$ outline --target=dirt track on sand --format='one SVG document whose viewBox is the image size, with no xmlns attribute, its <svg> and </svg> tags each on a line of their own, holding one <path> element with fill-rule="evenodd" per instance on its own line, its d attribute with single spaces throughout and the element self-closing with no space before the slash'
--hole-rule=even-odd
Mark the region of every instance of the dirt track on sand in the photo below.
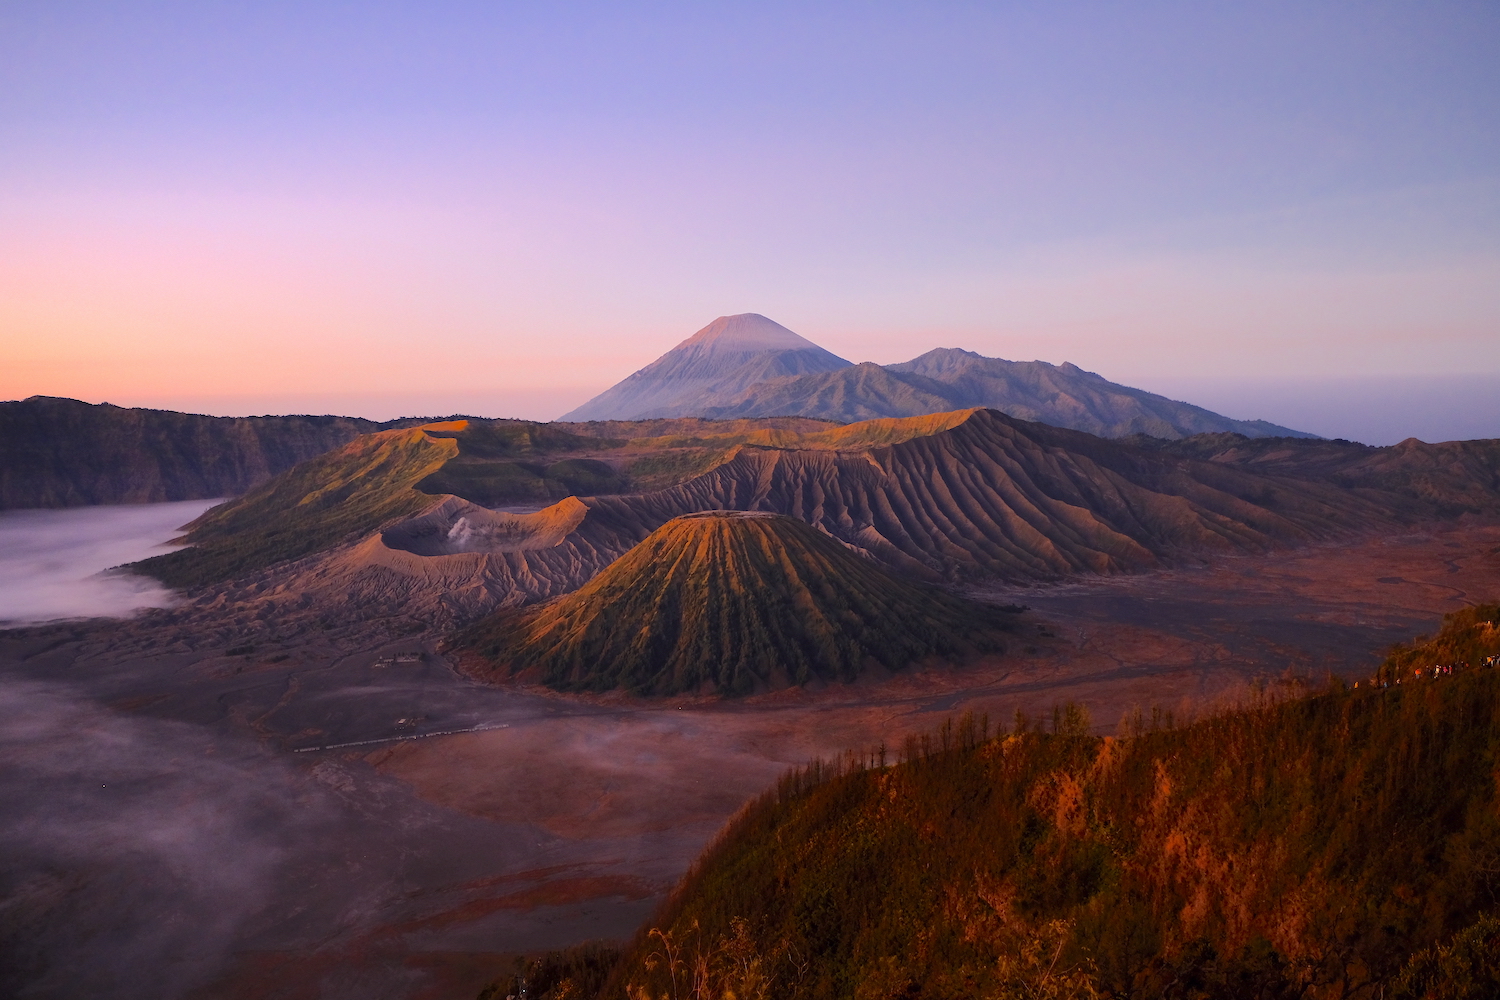
<svg viewBox="0 0 1500 1000">
<path fill-rule="evenodd" d="M 253 786 L 302 824 L 298 833 L 251 819 L 223 836 L 233 857 L 264 848 L 264 889 L 205 954 L 193 995 L 220 997 L 463 997 L 499 971 L 512 953 L 631 933 L 731 813 L 786 768 L 813 757 L 889 745 L 969 709 L 1008 721 L 1018 708 L 1035 717 L 1070 699 L 1088 707 L 1102 732 L 1134 707 L 1193 712 L 1285 674 L 1363 676 L 1387 644 L 1434 628 L 1443 612 L 1500 594 L 1500 525 L 1471 525 L 1216 562 L 1206 566 L 1045 586 L 986 589 L 980 597 L 1031 606 L 1011 652 L 957 669 L 914 669 L 881 681 L 767 695 L 735 703 L 671 699 L 647 703 L 481 687 L 453 673 L 423 637 L 388 642 L 302 637 L 259 643 L 251 654 L 196 646 L 190 634 L 142 645 L 139 621 L 0 633 L 0 673 L 8 685 L 36 684 L 93 712 L 94 726 L 126 725 L 149 774 L 129 787 L 144 815 L 170 814 L 188 800 L 220 807 Z M 105 860 L 77 867 L 75 890 L 63 897 L 39 890 L 22 898 L 23 918 L 0 931 L 66 959 L 63 930 L 111 921 L 141 904 L 130 881 L 114 895 L 90 889 L 109 882 Z M 12 852 L 7 885 L 41 885 L 32 876 L 56 861 L 40 842 Z M 51 763 L 90 745 L 90 734 L 62 729 L 24 744 Z M 77 764 L 80 788 L 125 751 L 118 740 Z M 207 759 L 231 769 L 184 791 Z M 55 783 L 20 806 L 46 814 Z M 144 970 L 161 957 L 144 953 L 120 959 Z M 121 987 L 96 996 L 145 996 Z"/>
</svg>

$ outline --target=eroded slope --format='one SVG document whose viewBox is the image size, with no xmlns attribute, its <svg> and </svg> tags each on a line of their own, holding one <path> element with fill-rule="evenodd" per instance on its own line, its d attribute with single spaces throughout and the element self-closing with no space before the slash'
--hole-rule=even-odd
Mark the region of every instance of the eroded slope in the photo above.
<svg viewBox="0 0 1500 1000">
<path fill-rule="evenodd" d="M 1151 567 L 1164 558 L 1327 540 L 1430 515 L 1437 509 L 1410 496 L 1373 489 L 1352 490 L 1172 455 L 976 410 L 797 432 L 787 427 L 753 429 L 741 425 L 721 438 L 694 438 L 715 456 L 709 469 L 668 488 L 630 494 L 572 497 L 549 507 L 500 512 L 457 496 L 431 496 L 418 489 L 451 469 L 475 423 L 415 429 L 401 452 L 407 465 L 351 480 L 332 456 L 216 512 L 189 535 L 200 546 L 146 566 L 164 577 L 178 566 L 199 567 L 197 583 L 238 577 L 242 593 L 272 593 L 380 614 L 415 614 L 460 624 L 499 606 L 517 605 L 573 591 L 668 520 L 706 510 L 757 510 L 793 516 L 896 570 L 921 578 L 957 582 L 968 578 L 1049 579 L 1076 573 L 1111 573 Z M 637 461 L 668 453 L 647 451 L 650 439 L 601 439 L 604 458 Z M 324 509 L 329 478 L 347 483 L 349 505 Z M 378 435 L 343 452 L 345 462 L 370 462 L 364 451 L 387 439 Z M 312 524 L 317 538 L 296 535 L 298 524 Z"/>
<path fill-rule="evenodd" d="M 852 680 L 875 665 L 895 671 L 925 657 L 949 658 L 1002 648 L 1005 613 L 900 579 L 798 519 L 761 512 L 719 511 L 684 515 L 666 523 L 575 593 L 532 609 L 501 612 L 459 633 L 452 644 L 480 674 L 538 681 L 565 690 L 624 689 L 634 694 L 665 695 L 687 691 L 738 695 L 817 680 Z"/>
</svg>

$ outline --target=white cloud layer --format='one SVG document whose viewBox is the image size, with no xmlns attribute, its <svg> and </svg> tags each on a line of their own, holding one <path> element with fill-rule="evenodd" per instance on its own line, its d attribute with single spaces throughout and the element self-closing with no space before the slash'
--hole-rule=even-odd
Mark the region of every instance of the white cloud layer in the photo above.
<svg viewBox="0 0 1500 1000">
<path fill-rule="evenodd" d="M 171 503 L 50 510 L 0 511 L 0 624 L 9 626 L 70 618 L 127 616 L 142 608 L 168 606 L 177 598 L 154 580 L 110 569 L 169 550 L 165 543 L 180 534 L 179 528 L 222 500 L 201 500 Z"/>
</svg>

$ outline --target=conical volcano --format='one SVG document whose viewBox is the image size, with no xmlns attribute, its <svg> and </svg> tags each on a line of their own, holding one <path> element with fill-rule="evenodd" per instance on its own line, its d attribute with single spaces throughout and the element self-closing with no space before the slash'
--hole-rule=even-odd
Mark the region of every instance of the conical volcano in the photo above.
<svg viewBox="0 0 1500 1000">
<path fill-rule="evenodd" d="M 1010 614 L 898 578 L 798 519 L 768 513 L 721 511 L 686 515 L 667 522 L 577 592 L 531 609 L 498 613 L 459 634 L 452 644 L 485 664 L 484 672 L 540 682 L 564 690 L 623 690 L 654 696 L 693 692 L 739 695 L 821 679 L 849 681 L 876 665 L 893 671 L 930 656 L 949 658 L 999 649 Z"/>
<path fill-rule="evenodd" d="M 747 313 L 720 317 L 642 369 L 559 419 L 564 421 L 631 420 L 692 414 L 769 379 L 833 371 L 849 367 L 850 363 L 762 315 Z"/>
</svg>

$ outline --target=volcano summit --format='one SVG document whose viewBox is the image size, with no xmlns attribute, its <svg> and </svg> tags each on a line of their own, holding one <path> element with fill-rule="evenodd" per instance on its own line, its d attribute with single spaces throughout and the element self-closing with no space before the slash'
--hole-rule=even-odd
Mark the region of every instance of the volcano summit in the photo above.
<svg viewBox="0 0 1500 1000">
<path fill-rule="evenodd" d="M 649 365 L 562 417 L 562 421 L 633 420 L 689 414 L 717 405 L 720 400 L 736 396 L 758 384 L 774 378 L 823 373 L 849 368 L 852 364 L 760 314 L 748 313 L 720 317 Z"/>
</svg>

